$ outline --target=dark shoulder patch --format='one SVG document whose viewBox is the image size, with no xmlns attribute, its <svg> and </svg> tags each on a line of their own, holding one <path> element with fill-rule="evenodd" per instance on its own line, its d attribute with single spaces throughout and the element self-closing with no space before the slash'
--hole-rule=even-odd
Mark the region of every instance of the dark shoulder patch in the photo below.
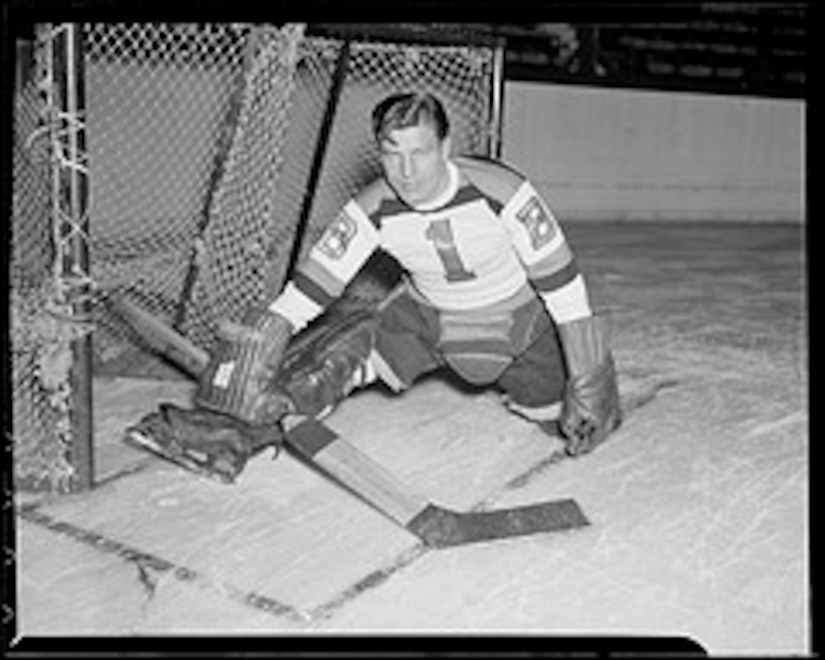
<svg viewBox="0 0 825 660">
<path fill-rule="evenodd" d="M 478 156 L 462 156 L 452 159 L 463 175 L 486 196 L 497 201 L 504 206 L 515 193 L 525 180 L 525 177 L 514 169 L 500 161 Z"/>
<path fill-rule="evenodd" d="M 388 203 L 392 204 L 397 199 L 395 194 L 383 178 L 378 178 L 366 186 L 355 196 L 354 201 L 365 213 L 377 228 L 380 224 L 380 217 L 385 213 L 385 209 Z"/>
<path fill-rule="evenodd" d="M 383 178 L 378 178 L 368 184 L 358 192 L 354 199 L 357 204 L 368 214 L 374 212 L 385 198 L 392 196 L 392 192 L 389 186 Z"/>
</svg>

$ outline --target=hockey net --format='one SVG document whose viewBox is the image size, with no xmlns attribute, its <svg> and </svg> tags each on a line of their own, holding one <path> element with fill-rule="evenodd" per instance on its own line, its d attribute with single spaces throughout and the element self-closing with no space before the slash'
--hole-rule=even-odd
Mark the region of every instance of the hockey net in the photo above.
<svg viewBox="0 0 825 660">
<path fill-rule="evenodd" d="M 492 44 L 476 45 L 416 35 L 414 39 L 346 35 L 315 34 L 303 24 L 82 24 L 88 209 L 89 277 L 96 293 L 128 297 L 208 351 L 214 345 L 216 323 L 223 318 L 237 319 L 249 303 L 282 286 L 292 257 L 304 253 L 349 196 L 379 173 L 378 155 L 370 133 L 369 114 L 375 103 L 392 92 L 412 90 L 434 91 L 448 107 L 455 152 L 488 154 L 495 127 L 495 52 Z M 14 227 L 12 259 L 12 294 L 20 310 L 38 309 L 56 248 L 49 218 L 49 157 L 37 154 L 37 142 L 30 137 L 43 127 L 37 111 L 36 87 L 44 81 L 31 80 L 18 95 L 14 148 Z M 102 304 L 94 306 L 93 375 L 181 377 L 176 371 L 152 355 L 128 327 Z M 16 438 L 18 445 L 32 446 L 45 432 L 27 428 L 33 440 L 20 437 L 21 420 L 49 420 L 34 355 L 39 352 L 18 338 L 14 357 Z M 350 289 L 358 295 L 381 297 L 386 283 L 380 268 L 367 268 Z"/>
<path fill-rule="evenodd" d="M 369 113 L 374 103 L 393 90 L 426 89 L 436 92 L 449 108 L 454 126 L 454 142 L 460 152 L 487 153 L 493 56 L 490 49 L 358 40 L 350 44 L 349 61 L 339 98 L 333 98 L 334 76 L 344 40 L 309 35 L 303 26 L 289 25 L 279 29 L 244 26 L 126 26 L 94 25 L 88 31 L 87 66 L 94 280 L 125 285 L 129 294 L 208 350 L 213 342 L 215 325 L 219 318 L 236 318 L 250 302 L 281 286 L 292 250 L 304 251 L 347 198 L 378 173 L 377 155 L 369 133 Z M 106 357 L 132 350 L 122 330 L 108 325 L 110 339 L 96 339 Z M 300 246 L 295 246 L 297 224 L 310 198 L 312 203 Z M 331 103 L 335 111 L 325 144 L 318 140 Z M 311 172 L 319 149 L 324 154 L 315 186 L 309 191 Z M 213 49 L 203 34 L 213 35 Z"/>
</svg>

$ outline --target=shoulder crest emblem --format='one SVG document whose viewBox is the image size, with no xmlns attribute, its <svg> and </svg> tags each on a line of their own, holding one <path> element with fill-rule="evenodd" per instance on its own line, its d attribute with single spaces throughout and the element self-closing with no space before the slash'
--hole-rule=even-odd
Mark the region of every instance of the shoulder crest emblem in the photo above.
<svg viewBox="0 0 825 660">
<path fill-rule="evenodd" d="M 339 215 L 325 230 L 318 245 L 319 249 L 328 257 L 331 259 L 337 260 L 343 257 L 357 232 L 357 226 L 355 222 L 346 212 L 342 211 Z"/>
<path fill-rule="evenodd" d="M 524 205 L 517 211 L 516 215 L 518 219 L 526 228 L 530 237 L 532 246 L 534 250 L 539 250 L 553 239 L 556 234 L 555 221 L 546 209 L 540 199 L 535 195 L 530 197 Z"/>
</svg>

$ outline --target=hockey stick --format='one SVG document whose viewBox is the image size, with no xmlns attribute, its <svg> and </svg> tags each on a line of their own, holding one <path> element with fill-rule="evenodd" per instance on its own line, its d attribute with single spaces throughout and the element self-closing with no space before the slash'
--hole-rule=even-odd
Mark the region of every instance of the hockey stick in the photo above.
<svg viewBox="0 0 825 660">
<path fill-rule="evenodd" d="M 412 490 L 381 466 L 319 421 L 308 419 L 297 424 L 286 433 L 285 440 L 298 453 L 326 470 L 376 508 L 425 542 L 429 547 L 444 547 L 581 527 L 590 524 L 574 499 L 548 501 L 532 505 L 481 512 L 456 512 L 437 505 Z"/>
<path fill-rule="evenodd" d="M 305 419 L 285 424 L 284 443 L 300 455 L 327 472 L 378 510 L 419 538 L 430 547 L 445 547 L 582 527 L 590 524 L 575 500 L 565 499 L 506 509 L 476 512 L 457 512 L 438 506 L 408 487 L 383 467 L 316 419 Z M 121 297 L 110 301 L 118 313 L 153 347 L 196 377 L 205 369 L 209 361 L 209 355 L 150 314 Z"/>
</svg>

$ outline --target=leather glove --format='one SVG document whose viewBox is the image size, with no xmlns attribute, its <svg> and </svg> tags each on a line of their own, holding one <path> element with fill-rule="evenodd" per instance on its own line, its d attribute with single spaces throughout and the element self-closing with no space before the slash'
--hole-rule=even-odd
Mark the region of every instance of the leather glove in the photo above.
<svg viewBox="0 0 825 660">
<path fill-rule="evenodd" d="M 602 317 L 591 316 L 559 325 L 559 333 L 568 368 L 568 376 L 559 424 L 562 433 L 567 441 L 566 451 L 572 457 L 590 452 L 621 424 L 622 419 L 615 367 L 608 345 L 607 321 Z"/>
<path fill-rule="evenodd" d="M 195 403 L 205 408 L 228 415 L 253 425 L 269 424 L 278 420 L 286 411 L 280 398 L 267 393 L 267 388 L 277 373 L 286 347 L 291 337 L 291 326 L 287 319 L 265 308 L 248 309 L 241 323 L 223 322 L 219 328 L 219 341 L 207 367 L 201 376 L 195 398 Z"/>
</svg>

